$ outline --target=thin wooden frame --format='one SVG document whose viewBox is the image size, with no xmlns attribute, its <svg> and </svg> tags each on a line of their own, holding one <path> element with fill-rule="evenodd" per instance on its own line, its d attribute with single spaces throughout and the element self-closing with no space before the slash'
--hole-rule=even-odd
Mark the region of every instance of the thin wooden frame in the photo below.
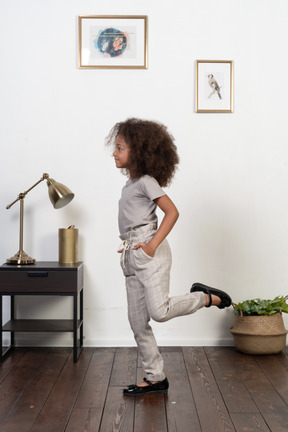
<svg viewBox="0 0 288 432">
<path fill-rule="evenodd" d="M 78 42 L 78 64 L 79 68 L 94 69 L 147 69 L 147 55 L 148 49 L 147 45 L 148 20 L 148 16 L 96 16 L 78 16 L 79 37 Z"/>
<path fill-rule="evenodd" d="M 233 113 L 233 82 L 234 64 L 232 60 L 196 60 L 196 112 L 201 113 Z"/>
</svg>

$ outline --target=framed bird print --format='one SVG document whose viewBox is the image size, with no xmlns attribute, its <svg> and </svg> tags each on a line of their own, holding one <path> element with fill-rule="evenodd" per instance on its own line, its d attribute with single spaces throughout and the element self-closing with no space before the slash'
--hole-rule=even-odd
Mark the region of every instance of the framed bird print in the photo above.
<svg viewBox="0 0 288 432">
<path fill-rule="evenodd" d="M 117 69 L 122 68 L 147 69 L 147 26 L 148 16 L 78 16 L 79 35 L 78 54 L 78 65 L 80 69 L 87 68 Z"/>
<path fill-rule="evenodd" d="M 196 60 L 196 112 L 201 113 L 233 113 L 233 61 L 229 60 Z"/>
</svg>

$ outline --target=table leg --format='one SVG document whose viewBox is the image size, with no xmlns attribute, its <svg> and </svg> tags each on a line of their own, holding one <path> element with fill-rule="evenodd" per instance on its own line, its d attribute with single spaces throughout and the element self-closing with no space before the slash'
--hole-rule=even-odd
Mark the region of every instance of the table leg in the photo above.
<svg viewBox="0 0 288 432">
<path fill-rule="evenodd" d="M 81 323 L 80 328 L 80 349 L 82 349 L 83 345 L 83 289 L 81 289 L 80 294 L 80 319 Z"/>
<path fill-rule="evenodd" d="M 4 357 L 10 349 L 12 349 L 14 345 L 14 332 L 10 332 L 10 346 L 4 347 L 3 345 L 4 339 L 3 324 L 4 326 L 3 317 L 3 295 L 0 295 L 0 316 L 1 334 L 1 338 L 0 357 L 0 361 L 1 363 Z M 14 296 L 10 296 L 10 311 L 11 315 L 10 318 L 12 320 L 14 317 Z"/>
<path fill-rule="evenodd" d="M 14 320 L 15 318 L 15 296 L 10 295 L 10 314 L 11 320 Z M 11 348 L 12 347 L 14 347 L 14 332 L 11 332 L 10 341 Z"/>
<path fill-rule="evenodd" d="M 78 294 L 75 294 L 73 297 L 73 361 L 76 362 L 77 362 L 77 327 L 78 309 Z"/>
<path fill-rule="evenodd" d="M 0 295 L 0 316 L 1 332 L 1 346 L 0 357 L 0 361 L 2 361 L 3 356 L 2 351 L 3 353 L 3 330 L 2 332 L 3 324 L 3 319 L 2 302 L 2 295 Z"/>
</svg>

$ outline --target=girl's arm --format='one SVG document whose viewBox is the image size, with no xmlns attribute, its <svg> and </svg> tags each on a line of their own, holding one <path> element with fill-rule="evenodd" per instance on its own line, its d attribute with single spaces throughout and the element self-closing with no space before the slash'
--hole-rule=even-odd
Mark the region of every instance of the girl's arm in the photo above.
<svg viewBox="0 0 288 432">
<path fill-rule="evenodd" d="M 172 201 L 167 195 L 164 195 L 154 200 L 158 207 L 164 212 L 164 216 L 159 228 L 151 240 L 147 243 L 140 243 L 134 246 L 133 249 L 137 249 L 141 247 L 146 254 L 150 256 L 154 256 L 156 250 L 159 245 L 167 236 L 172 229 L 176 222 L 179 216 L 179 213 L 176 207 Z"/>
</svg>

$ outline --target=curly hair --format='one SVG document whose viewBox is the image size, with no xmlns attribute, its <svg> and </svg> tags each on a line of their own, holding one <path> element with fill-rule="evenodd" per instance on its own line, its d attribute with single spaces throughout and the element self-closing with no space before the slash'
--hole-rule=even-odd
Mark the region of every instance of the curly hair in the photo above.
<svg viewBox="0 0 288 432">
<path fill-rule="evenodd" d="M 179 158 L 173 136 L 168 132 L 167 128 L 163 124 L 153 121 L 143 120 L 134 118 L 130 118 L 123 122 L 117 123 L 111 130 L 106 140 L 106 145 L 115 147 L 115 140 L 117 136 L 121 136 L 125 141 L 129 147 L 130 151 L 130 173 L 126 170 L 121 171 L 126 175 L 130 174 L 135 178 L 139 178 L 145 175 L 155 178 L 161 187 L 168 186 L 171 182 L 179 163 Z"/>
</svg>

